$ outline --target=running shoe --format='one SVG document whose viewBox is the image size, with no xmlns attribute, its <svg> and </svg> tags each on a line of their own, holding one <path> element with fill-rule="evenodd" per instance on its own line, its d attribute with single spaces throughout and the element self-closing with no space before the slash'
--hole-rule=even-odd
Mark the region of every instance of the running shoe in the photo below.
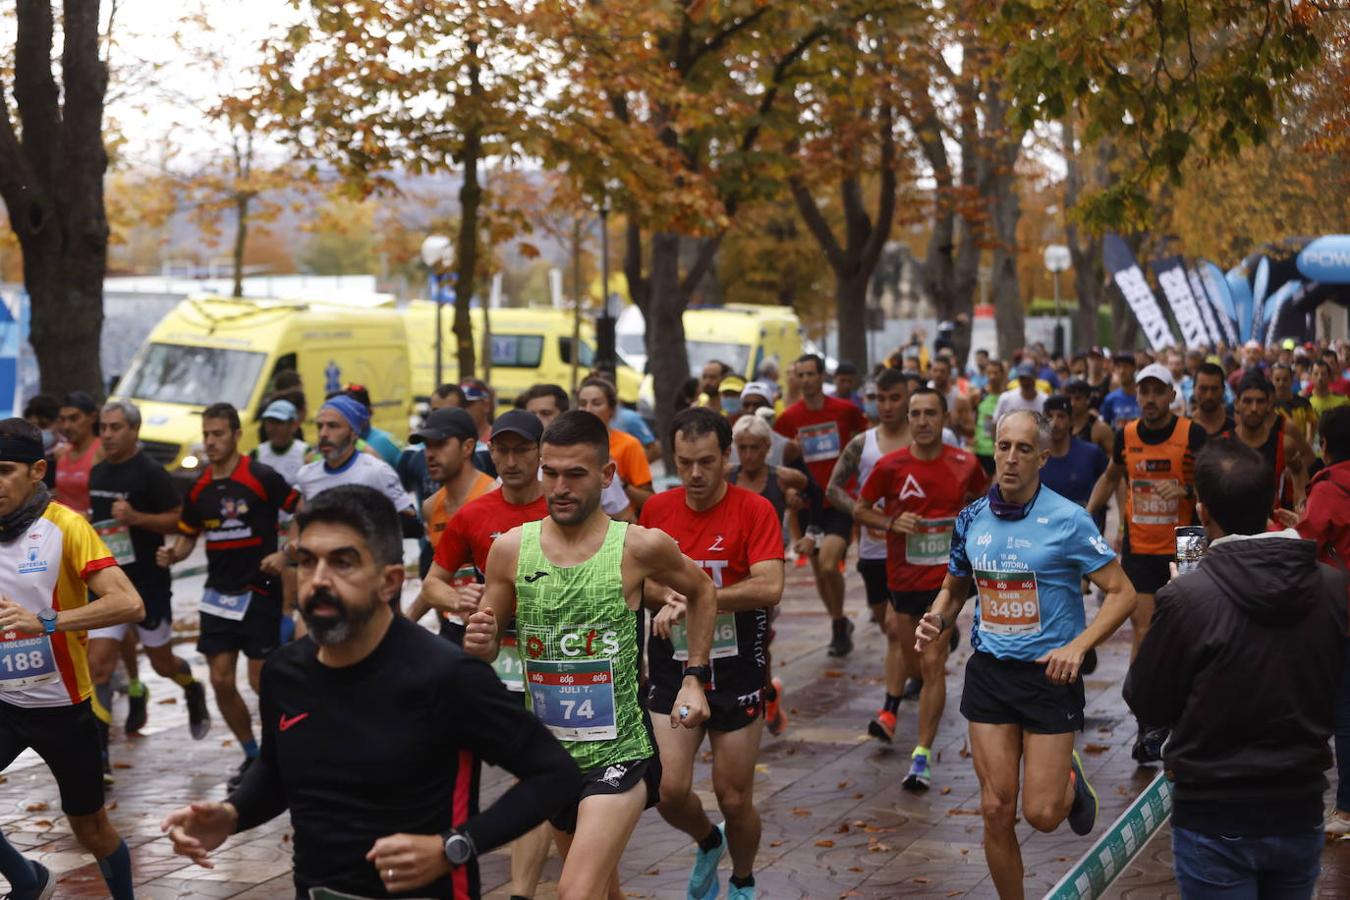
<svg viewBox="0 0 1350 900">
<path fill-rule="evenodd" d="M 201 682 L 195 681 L 183 688 L 189 715 L 190 732 L 194 740 L 201 740 L 207 736 L 211 727 L 211 718 L 208 709 L 204 687 Z"/>
<path fill-rule="evenodd" d="M 148 720 L 148 708 L 149 688 L 137 682 L 140 686 L 139 692 L 133 693 L 134 684 L 128 690 L 128 711 L 124 726 L 124 731 L 129 734 L 138 733 L 146 724 Z"/>
<path fill-rule="evenodd" d="M 4 895 L 4 900 L 47 900 L 54 895 L 56 880 L 45 866 L 35 860 L 29 860 L 36 880 L 36 886 L 27 890 L 14 890 Z"/>
<path fill-rule="evenodd" d="M 788 718 L 782 707 L 784 689 L 780 679 L 775 677 L 771 681 L 774 697 L 770 699 L 766 699 L 765 708 L 766 725 L 771 734 L 777 736 L 784 732 L 788 724 Z"/>
<path fill-rule="evenodd" d="M 1079 835 L 1087 835 L 1092 831 L 1098 811 L 1098 797 L 1083 771 L 1081 758 L 1075 749 L 1071 759 L 1071 779 L 1074 792 L 1074 799 L 1067 818 L 1072 831 Z"/>
<path fill-rule="evenodd" d="M 729 891 L 727 895 L 727 900 L 755 900 L 756 896 L 756 889 L 755 885 L 740 887 L 733 885 L 729 885 Z"/>
<path fill-rule="evenodd" d="M 227 782 L 227 790 L 231 792 L 235 791 L 239 786 L 246 772 L 254 762 L 254 758 L 245 758 L 234 775 L 231 776 Z"/>
<path fill-rule="evenodd" d="M 1148 765 L 1157 763 L 1162 760 L 1162 747 L 1169 735 L 1169 730 L 1165 728 L 1160 728 L 1141 726 L 1137 739 L 1133 746 L 1131 755 L 1134 760 L 1141 765 Z"/>
<path fill-rule="evenodd" d="M 715 900 L 719 892 L 719 882 L 717 869 L 721 859 L 726 852 L 727 846 L 724 823 L 716 826 L 721 835 L 721 841 L 716 849 L 706 852 L 696 846 L 696 858 L 688 881 L 687 900 Z"/>
<path fill-rule="evenodd" d="M 912 756 L 910 769 L 902 783 L 902 787 L 907 790 L 920 792 L 929 790 L 931 782 L 931 766 L 928 754 L 915 752 Z"/>
<path fill-rule="evenodd" d="M 910 678 L 906 683 L 902 692 L 902 700 L 917 700 L 920 696 L 923 684 L 922 679 L 914 678 Z"/>
<path fill-rule="evenodd" d="M 852 635 L 854 630 L 854 624 L 847 617 L 832 621 L 832 637 L 828 650 L 828 655 L 835 658 L 847 656 L 853 649 Z"/>
<path fill-rule="evenodd" d="M 892 742 L 896 727 L 897 719 L 896 714 L 883 709 L 878 711 L 868 725 L 868 734 L 888 744 Z"/>
<path fill-rule="evenodd" d="M 1350 814 L 1344 813 L 1339 810 L 1333 810 L 1327 817 L 1324 824 L 1324 832 L 1327 837 L 1341 839 L 1350 836 Z"/>
</svg>

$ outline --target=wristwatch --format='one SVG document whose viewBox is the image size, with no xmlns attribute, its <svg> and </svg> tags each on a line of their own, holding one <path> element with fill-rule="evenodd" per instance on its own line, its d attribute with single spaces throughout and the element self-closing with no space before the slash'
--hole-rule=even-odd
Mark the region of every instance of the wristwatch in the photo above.
<svg viewBox="0 0 1350 900">
<path fill-rule="evenodd" d="M 476 850 L 470 837 L 466 834 L 458 830 L 454 830 L 441 835 L 444 839 L 444 854 L 452 866 L 456 867 L 463 866 L 476 856 Z"/>
<path fill-rule="evenodd" d="M 54 634 L 56 630 L 58 614 L 54 609 L 48 607 L 37 613 L 37 618 L 43 627 L 45 634 L 50 635 Z"/>
<path fill-rule="evenodd" d="M 711 682 L 712 678 L 712 669 L 710 665 L 704 664 L 705 665 L 684 666 L 683 673 L 684 677 L 692 676 L 696 677 L 701 684 L 705 686 Z"/>
</svg>

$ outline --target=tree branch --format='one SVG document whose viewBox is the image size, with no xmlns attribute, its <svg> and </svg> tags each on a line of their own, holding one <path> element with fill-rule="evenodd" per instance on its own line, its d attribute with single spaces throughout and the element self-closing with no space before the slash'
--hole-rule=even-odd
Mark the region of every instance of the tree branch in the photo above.
<svg viewBox="0 0 1350 900">
<path fill-rule="evenodd" d="M 896 169 L 896 151 L 894 133 L 894 112 L 890 104 L 884 104 L 880 128 L 881 138 L 880 184 L 878 188 L 878 210 L 874 226 L 862 253 L 864 271 L 871 271 L 878 262 L 892 227 L 896 205 L 897 178 Z"/>
<path fill-rule="evenodd" d="M 53 20 L 50 0 L 20 0 L 17 4 L 17 34 L 15 48 L 15 83 L 14 92 L 18 113 L 23 126 L 22 147 L 29 164 L 32 168 L 35 182 L 50 195 L 57 183 L 57 167 L 62 157 L 61 118 L 59 103 L 60 93 L 52 72 Z"/>
<path fill-rule="evenodd" d="M 847 266 L 847 260 L 841 247 L 829 224 L 822 214 L 814 197 L 798 177 L 789 179 L 790 190 L 799 212 L 807 226 L 822 248 L 831 267 L 837 272 L 842 272 Z"/>
<path fill-rule="evenodd" d="M 721 231 L 717 235 L 701 240 L 698 253 L 695 261 L 680 284 L 681 295 L 686 298 L 690 297 L 710 268 L 715 258 L 717 250 L 725 233 Z"/>
</svg>

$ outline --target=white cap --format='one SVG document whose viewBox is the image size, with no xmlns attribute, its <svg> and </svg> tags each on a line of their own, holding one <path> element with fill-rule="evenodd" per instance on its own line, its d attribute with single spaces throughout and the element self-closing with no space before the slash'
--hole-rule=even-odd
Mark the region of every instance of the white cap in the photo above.
<svg viewBox="0 0 1350 900">
<path fill-rule="evenodd" d="M 1175 388 L 1175 382 L 1169 369 L 1164 365 L 1158 363 L 1154 363 L 1147 366 L 1136 375 L 1135 380 L 1137 384 L 1142 382 L 1147 379 L 1155 379 L 1160 381 L 1171 388 Z"/>
<path fill-rule="evenodd" d="M 778 393 L 776 385 L 771 382 L 762 380 L 758 380 L 747 383 L 741 391 L 741 395 L 742 399 L 749 395 L 755 395 L 760 396 L 771 402 L 776 400 Z"/>
</svg>

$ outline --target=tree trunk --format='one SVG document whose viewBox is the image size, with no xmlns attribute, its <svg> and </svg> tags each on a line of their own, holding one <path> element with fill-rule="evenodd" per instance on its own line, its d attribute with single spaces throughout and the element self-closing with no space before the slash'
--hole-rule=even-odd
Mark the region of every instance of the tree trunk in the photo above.
<svg viewBox="0 0 1350 900">
<path fill-rule="evenodd" d="M 236 225 L 232 256 L 233 274 L 233 283 L 232 296 L 239 298 L 243 297 L 243 288 L 242 284 L 244 260 L 247 237 L 249 208 L 251 200 L 250 194 L 240 193 L 235 196 Z"/>
<path fill-rule="evenodd" d="M 1020 201 L 1017 194 L 1017 184 L 1011 166 L 993 176 L 993 193 L 990 198 L 996 243 L 993 253 L 992 269 L 993 299 L 998 337 L 999 358 L 1012 360 L 1014 352 L 1025 345 L 1025 310 L 1020 291 L 1017 267 L 1017 225 L 1020 218 Z"/>
<path fill-rule="evenodd" d="M 1065 233 L 1073 267 L 1073 283 L 1079 309 L 1073 318 L 1075 350 L 1083 351 L 1098 343 L 1098 314 L 1105 283 L 1105 272 L 1101 254 L 1102 242 L 1100 235 L 1082 232 L 1071 212 L 1079 202 L 1085 183 L 1083 159 L 1086 150 L 1077 144 L 1075 117 L 1071 111 L 1062 122 L 1062 148 L 1066 165 L 1065 192 Z M 1110 166 L 1113 150 L 1107 139 L 1101 138 L 1096 146 L 1091 174 L 1094 186 L 1103 187 L 1110 177 Z"/>
<path fill-rule="evenodd" d="M 470 313 L 470 305 L 474 291 L 478 248 L 478 220 L 481 190 L 478 180 L 478 165 L 482 150 L 480 128 L 466 128 L 462 156 L 464 169 L 463 180 L 459 194 L 461 217 L 456 252 L 455 304 L 453 330 L 456 339 L 459 379 L 476 377 L 476 358 Z"/>
<path fill-rule="evenodd" d="M 867 292 L 871 274 L 855 271 L 848 273 L 835 273 L 836 318 L 838 331 L 837 358 L 840 362 L 851 362 L 864 374 L 870 370 L 871 364 L 868 354 L 867 327 Z"/>
<path fill-rule="evenodd" d="M 680 235 L 669 232 L 656 232 L 651 239 L 651 255 L 648 308 L 646 315 L 646 343 L 648 354 L 648 368 L 653 377 L 655 414 L 658 434 L 668 457 L 672 450 L 668 441 L 670 425 L 675 413 L 675 403 L 680 385 L 690 376 L 682 317 L 686 303 L 679 276 Z"/>
<path fill-rule="evenodd" d="M 18 3 L 13 87 L 24 139 L 20 145 L 6 99 L 0 91 L 0 189 L 23 254 L 24 280 L 32 311 L 30 340 L 37 358 L 43 390 L 60 395 L 73 389 L 103 394 L 100 348 L 103 283 L 109 230 L 104 209 L 103 178 L 108 161 L 101 134 L 107 71 L 99 55 L 99 3 L 67 3 L 64 11 L 63 84 L 59 88 L 52 71 L 53 20 L 50 0 L 22 0 Z"/>
</svg>

